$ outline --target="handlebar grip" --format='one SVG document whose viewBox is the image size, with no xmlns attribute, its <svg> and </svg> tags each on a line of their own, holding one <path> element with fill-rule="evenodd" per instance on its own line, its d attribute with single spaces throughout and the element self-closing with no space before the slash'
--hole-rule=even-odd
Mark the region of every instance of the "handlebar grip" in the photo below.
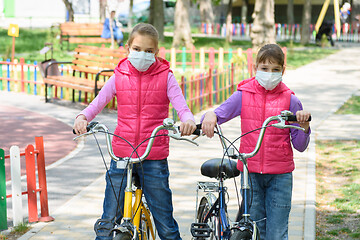
<svg viewBox="0 0 360 240">
<path fill-rule="evenodd" d="M 88 133 L 92 128 L 98 124 L 98 122 L 90 122 L 86 128 L 86 129 Z M 76 134 L 75 130 L 73 128 L 73 134 Z"/>
<path fill-rule="evenodd" d="M 201 132 L 200 130 L 201 128 L 201 124 L 197 124 L 196 126 L 196 130 L 191 134 L 194 135 L 200 136 Z M 179 131 L 180 130 L 180 126 L 178 126 Z"/>
<path fill-rule="evenodd" d="M 194 135 L 200 136 L 201 132 L 200 129 L 201 131 L 201 124 L 197 124 L 196 126 L 196 130 L 191 134 Z"/>
<path fill-rule="evenodd" d="M 296 115 L 291 115 L 286 117 L 288 118 L 286 119 L 284 120 L 291 121 L 297 121 Z M 311 115 L 308 120 L 309 121 L 311 121 Z"/>
</svg>

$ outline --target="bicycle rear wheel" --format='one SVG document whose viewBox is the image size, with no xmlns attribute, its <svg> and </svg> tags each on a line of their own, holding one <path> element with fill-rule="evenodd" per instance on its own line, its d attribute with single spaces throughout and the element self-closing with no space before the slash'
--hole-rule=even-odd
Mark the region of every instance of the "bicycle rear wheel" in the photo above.
<svg viewBox="0 0 360 240">
<path fill-rule="evenodd" d="M 216 218 L 213 213 L 209 213 L 209 211 L 213 205 L 216 199 L 216 198 L 213 194 L 209 193 L 208 192 L 207 196 L 203 197 L 200 202 L 197 213 L 197 219 L 198 223 L 207 223 L 210 229 L 211 229 L 210 236 L 209 238 L 196 238 L 199 240 L 207 239 L 212 240 L 216 239 L 215 238 L 217 222 Z M 205 219 L 208 214 L 210 214 L 209 218 L 205 221 Z"/>
</svg>

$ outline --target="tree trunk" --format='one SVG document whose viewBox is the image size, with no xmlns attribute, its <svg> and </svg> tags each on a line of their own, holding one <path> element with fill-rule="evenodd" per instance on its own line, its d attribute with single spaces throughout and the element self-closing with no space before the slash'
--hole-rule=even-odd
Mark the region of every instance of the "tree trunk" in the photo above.
<svg viewBox="0 0 360 240">
<path fill-rule="evenodd" d="M 100 22 L 103 23 L 105 21 L 106 17 L 106 10 L 107 0 L 100 0 L 99 3 L 99 8 Z"/>
<path fill-rule="evenodd" d="M 247 19 L 248 5 L 248 0 L 244 0 L 242 1 L 241 16 L 241 22 L 242 24 L 246 24 L 247 23 Z"/>
<path fill-rule="evenodd" d="M 305 0 L 303 12 L 302 24 L 301 35 L 301 41 L 300 39 L 301 44 L 308 44 L 310 41 L 310 32 L 311 14 L 311 0 Z"/>
<path fill-rule="evenodd" d="M 69 17 L 68 21 L 71 22 L 75 21 L 74 20 L 74 11 L 72 5 L 72 3 L 68 0 L 63 0 L 63 1 L 68 12 Z"/>
<path fill-rule="evenodd" d="M 184 44 L 187 49 L 191 49 L 193 46 L 193 41 L 191 35 L 191 29 L 189 19 L 189 10 L 190 0 L 177 0 L 175 8 L 174 25 L 174 34 L 172 46 L 176 48 Z"/>
<path fill-rule="evenodd" d="M 128 23 L 128 28 L 130 32 L 133 26 L 133 0 L 130 0 L 129 3 L 129 8 Z"/>
<path fill-rule="evenodd" d="M 150 4 L 149 23 L 153 25 L 157 30 L 159 34 L 159 40 L 162 41 L 164 40 L 164 7 L 163 0 L 151 0 Z"/>
<path fill-rule="evenodd" d="M 230 0 L 229 0 L 227 12 L 226 21 L 226 41 L 227 43 L 231 43 L 232 41 L 232 2 L 234 1 Z"/>
<path fill-rule="evenodd" d="M 214 24 L 214 15 L 212 5 L 212 1 L 210 0 L 199 0 L 199 5 L 201 21 L 203 23 L 210 24 Z"/>
<path fill-rule="evenodd" d="M 254 50 L 258 50 L 258 48 L 265 44 L 272 43 L 276 43 L 274 27 L 275 22 L 274 17 L 274 0 L 256 0 L 255 3 L 254 11 L 252 16 L 254 20 L 252 29 L 251 30 L 250 36 L 252 40 L 252 45 Z"/>
<path fill-rule="evenodd" d="M 294 0 L 288 0 L 287 11 L 287 23 L 291 25 L 295 24 L 294 23 Z"/>
</svg>

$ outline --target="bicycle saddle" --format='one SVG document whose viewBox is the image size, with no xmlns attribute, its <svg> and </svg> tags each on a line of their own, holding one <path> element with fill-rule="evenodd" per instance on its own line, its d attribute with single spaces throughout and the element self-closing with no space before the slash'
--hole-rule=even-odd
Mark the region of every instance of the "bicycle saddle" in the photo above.
<svg viewBox="0 0 360 240">
<path fill-rule="evenodd" d="M 223 177 L 227 178 L 231 178 L 236 177 L 240 175 L 240 171 L 236 168 L 237 162 L 233 160 L 217 158 L 213 159 L 211 159 L 204 162 L 201 167 L 201 174 L 208 177 L 213 178 L 219 178 L 220 172 L 220 166 L 222 161 L 222 172 L 224 172 L 225 176 Z"/>
</svg>

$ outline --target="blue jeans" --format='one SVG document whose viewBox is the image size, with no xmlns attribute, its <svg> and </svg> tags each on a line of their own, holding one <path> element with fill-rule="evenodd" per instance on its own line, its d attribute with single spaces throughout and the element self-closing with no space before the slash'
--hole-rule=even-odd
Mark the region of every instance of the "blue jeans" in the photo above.
<svg viewBox="0 0 360 240">
<path fill-rule="evenodd" d="M 292 188 L 292 173 L 278 174 L 268 174 L 250 173 L 252 184 L 253 198 L 250 210 L 250 218 L 255 221 L 256 221 L 260 231 L 260 236 L 262 240 L 288 240 L 288 221 L 291 208 Z"/>
<path fill-rule="evenodd" d="M 133 170 L 133 174 L 138 174 L 143 188 L 143 193 L 146 199 L 149 208 L 152 214 L 159 237 L 165 240 L 177 240 L 181 239 L 178 225 L 173 216 L 172 193 L 169 187 L 169 172 L 167 159 L 163 160 L 147 160 L 143 161 L 142 166 L 139 163 L 134 165 Z M 121 214 L 115 214 L 117 207 L 116 199 L 111 184 L 113 185 L 115 190 L 116 197 L 118 197 L 120 186 L 121 184 L 120 206 L 122 209 L 124 200 L 124 190 L 126 186 L 126 169 L 116 169 L 116 162 L 111 161 L 109 172 L 106 175 L 106 185 L 102 219 L 109 222 L 101 224 L 108 230 L 113 228 L 114 224 L 113 223 L 116 216 L 119 221 Z M 97 236 L 96 240 L 112 239 L 112 237 L 101 236 Z M 123 174 L 125 174 L 122 185 L 121 185 Z M 142 183 L 144 177 L 144 185 Z M 111 183 L 110 182 L 109 175 L 111 179 Z"/>
</svg>

